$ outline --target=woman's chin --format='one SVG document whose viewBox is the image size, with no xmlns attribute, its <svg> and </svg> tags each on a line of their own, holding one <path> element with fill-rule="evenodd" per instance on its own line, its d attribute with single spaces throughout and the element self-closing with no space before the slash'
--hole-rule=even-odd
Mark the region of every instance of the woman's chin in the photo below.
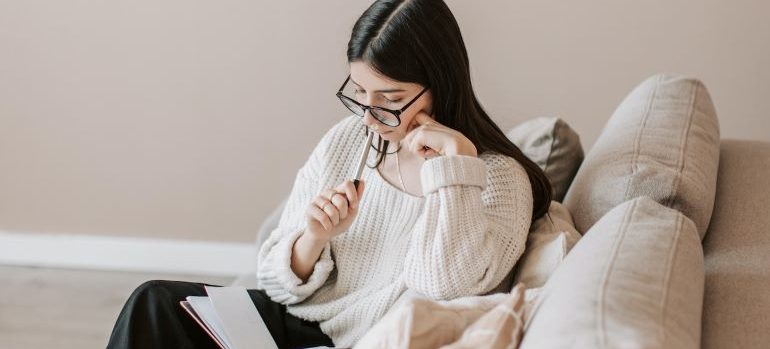
<svg viewBox="0 0 770 349">
<path fill-rule="evenodd" d="M 377 132 L 378 135 L 383 139 L 391 141 L 395 139 L 396 134 L 392 131 L 387 131 L 383 132 Z"/>
</svg>

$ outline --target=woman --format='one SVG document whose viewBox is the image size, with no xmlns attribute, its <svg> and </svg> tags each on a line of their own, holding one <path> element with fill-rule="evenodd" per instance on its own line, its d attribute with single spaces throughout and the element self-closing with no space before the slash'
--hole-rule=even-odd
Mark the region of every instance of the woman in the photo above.
<svg viewBox="0 0 770 349">
<path fill-rule="evenodd" d="M 551 187 L 543 172 L 511 143 L 483 110 L 472 89 L 467 55 L 458 25 L 446 4 L 439 0 L 386 0 L 373 3 L 356 22 L 347 49 L 350 73 L 337 94 L 344 105 L 354 113 L 326 133 L 299 172 L 278 226 L 259 250 L 258 289 L 248 291 L 279 347 L 351 346 L 409 290 L 432 299 L 449 299 L 507 289 L 509 273 L 523 252 L 530 223 L 548 211 Z M 134 291 L 118 318 L 109 343 L 109 348 L 215 348 L 214 344 L 181 309 L 177 302 L 188 295 L 205 295 L 203 284 L 157 280 L 144 283 Z M 367 131 L 376 132 L 377 138 L 358 189 L 351 182 L 360 151 L 365 144 Z"/>
</svg>

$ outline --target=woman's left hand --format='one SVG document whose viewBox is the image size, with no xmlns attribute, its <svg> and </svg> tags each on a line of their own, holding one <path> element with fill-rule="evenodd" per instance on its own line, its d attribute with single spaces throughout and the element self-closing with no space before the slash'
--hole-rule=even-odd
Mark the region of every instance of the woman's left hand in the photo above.
<svg viewBox="0 0 770 349">
<path fill-rule="evenodd" d="M 426 159 L 443 155 L 460 155 L 477 156 L 477 150 L 474 144 L 460 132 L 439 123 L 433 119 L 424 111 L 420 111 L 416 115 L 404 140 L 408 150 Z"/>
</svg>

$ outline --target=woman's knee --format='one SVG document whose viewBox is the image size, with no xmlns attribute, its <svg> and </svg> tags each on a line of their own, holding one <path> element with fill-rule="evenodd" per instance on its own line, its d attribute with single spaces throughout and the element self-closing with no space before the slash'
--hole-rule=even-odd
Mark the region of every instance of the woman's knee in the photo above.
<svg viewBox="0 0 770 349">
<path fill-rule="evenodd" d="M 193 282 L 165 280 L 150 280 L 144 282 L 135 289 L 132 295 L 132 299 L 138 297 L 152 299 L 153 302 L 164 301 L 172 301 L 176 303 L 188 296 L 206 296 L 205 284 Z"/>
<path fill-rule="evenodd" d="M 157 302 L 169 299 L 169 296 L 173 294 L 174 282 L 166 280 L 150 280 L 144 282 L 135 288 L 129 299 L 137 300 L 139 299 L 146 300 L 150 300 L 153 302 Z"/>
<path fill-rule="evenodd" d="M 170 281 L 164 280 L 149 280 L 144 282 L 134 289 L 134 293 L 142 294 L 149 293 L 155 293 L 165 289 Z"/>
</svg>

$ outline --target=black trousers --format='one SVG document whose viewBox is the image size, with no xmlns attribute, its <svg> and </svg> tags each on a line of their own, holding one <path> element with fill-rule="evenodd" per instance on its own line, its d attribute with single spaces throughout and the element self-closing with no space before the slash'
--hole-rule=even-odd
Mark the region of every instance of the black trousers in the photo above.
<svg viewBox="0 0 770 349">
<path fill-rule="evenodd" d="M 188 296 L 207 296 L 203 285 L 218 286 L 201 283 L 161 280 L 152 280 L 143 283 L 135 289 L 126 302 L 116 321 L 107 346 L 108 349 L 129 348 L 151 349 L 156 348 L 182 349 L 203 348 L 218 349 L 217 345 L 178 303 Z M 249 295 L 279 348 L 302 348 L 325 345 L 333 346 L 332 340 L 320 330 L 318 323 L 307 321 L 288 314 L 285 305 L 274 302 L 261 290 L 248 290 Z"/>
</svg>

